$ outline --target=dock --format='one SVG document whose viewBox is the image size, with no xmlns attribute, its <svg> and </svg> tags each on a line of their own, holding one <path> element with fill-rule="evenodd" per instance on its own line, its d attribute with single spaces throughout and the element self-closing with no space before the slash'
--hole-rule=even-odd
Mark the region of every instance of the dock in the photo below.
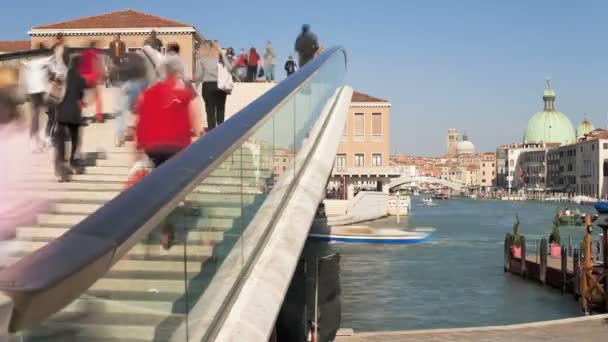
<svg viewBox="0 0 608 342">
<path fill-rule="evenodd" d="M 580 341 L 589 342 L 596 342 L 605 341 L 608 337 L 608 326 L 606 322 L 608 315 L 593 315 L 595 316 L 581 317 L 542 322 L 502 326 L 446 329 L 402 331 L 369 332 L 355 333 L 351 336 L 338 336 L 335 342 L 434 342 L 438 341 L 447 342 L 509 342 L 514 341 L 537 342 L 545 341 L 560 342 Z"/>
<path fill-rule="evenodd" d="M 587 231 L 583 244 L 583 249 L 562 245 L 553 248 L 552 253 L 546 239 L 542 239 L 536 249 L 527 249 L 525 236 L 519 235 L 520 245 L 514 246 L 515 237 L 510 233 L 506 233 L 504 245 L 504 272 L 519 275 L 524 279 L 561 290 L 563 294 L 570 293 L 579 303 L 583 314 L 602 313 L 608 312 L 608 273 L 605 265 L 608 265 L 608 224 L 599 224 L 604 231 L 603 239 L 597 242 L 597 255 L 593 257 L 592 252 L 591 222 L 587 220 Z"/>
</svg>

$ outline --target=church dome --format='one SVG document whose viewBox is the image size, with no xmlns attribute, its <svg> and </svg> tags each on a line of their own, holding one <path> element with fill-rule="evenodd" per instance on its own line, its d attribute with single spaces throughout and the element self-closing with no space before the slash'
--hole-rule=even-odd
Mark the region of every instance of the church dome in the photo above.
<svg viewBox="0 0 608 342">
<path fill-rule="evenodd" d="M 589 133 L 594 130 L 594 126 L 591 122 L 587 120 L 586 116 L 585 114 L 585 119 L 579 124 L 576 130 L 576 135 L 577 139 L 583 137 L 584 137 L 584 135 Z"/>
<path fill-rule="evenodd" d="M 555 94 L 552 88 L 549 80 L 547 80 L 547 87 L 543 95 L 544 105 L 544 110 L 535 114 L 530 120 L 524 134 L 524 143 L 560 143 L 563 145 L 576 142 L 575 131 L 568 117 L 555 109 Z"/>
<path fill-rule="evenodd" d="M 468 135 L 464 134 L 461 141 L 457 143 L 457 151 L 458 155 L 463 154 L 474 154 L 475 152 L 475 147 L 473 143 L 468 140 Z"/>
</svg>

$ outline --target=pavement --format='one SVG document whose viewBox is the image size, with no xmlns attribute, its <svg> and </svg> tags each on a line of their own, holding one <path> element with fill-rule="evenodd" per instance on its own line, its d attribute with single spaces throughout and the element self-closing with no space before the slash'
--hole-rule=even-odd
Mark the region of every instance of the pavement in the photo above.
<svg viewBox="0 0 608 342">
<path fill-rule="evenodd" d="M 505 326 L 474 328 L 445 329 L 431 330 L 356 333 L 352 336 L 338 336 L 334 342 L 433 342 L 437 341 L 446 342 L 467 342 L 471 341 L 488 342 L 505 342 L 509 341 L 528 342 L 544 341 L 559 342 L 573 341 L 582 342 L 608 341 L 608 315 L 597 315 L 593 316 L 534 323 Z"/>
</svg>

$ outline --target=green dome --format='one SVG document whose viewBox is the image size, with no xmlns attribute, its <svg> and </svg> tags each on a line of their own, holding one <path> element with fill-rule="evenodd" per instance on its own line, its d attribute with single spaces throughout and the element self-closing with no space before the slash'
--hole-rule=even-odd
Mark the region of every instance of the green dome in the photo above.
<svg viewBox="0 0 608 342">
<path fill-rule="evenodd" d="M 585 118 L 578 126 L 576 130 L 576 137 L 579 138 L 583 137 L 585 134 L 589 133 L 594 130 L 594 128 L 593 124 L 589 121 Z"/>
<path fill-rule="evenodd" d="M 562 145 L 576 142 L 576 138 L 574 129 L 569 119 L 562 113 L 555 109 L 555 93 L 552 88 L 549 80 L 547 80 L 547 86 L 545 90 L 543 98 L 544 102 L 544 110 L 535 114 L 530 120 L 524 134 L 524 143 L 538 143 L 542 142 L 547 143 L 561 143 Z"/>
</svg>

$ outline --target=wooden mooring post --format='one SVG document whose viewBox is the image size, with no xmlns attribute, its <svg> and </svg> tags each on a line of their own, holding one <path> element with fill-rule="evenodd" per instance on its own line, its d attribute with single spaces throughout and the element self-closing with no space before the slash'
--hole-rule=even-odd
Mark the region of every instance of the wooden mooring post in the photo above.
<svg viewBox="0 0 608 342">
<path fill-rule="evenodd" d="M 567 264 L 568 254 L 568 250 L 566 246 L 562 245 L 561 248 L 561 278 L 562 284 L 561 289 L 563 294 L 566 292 L 567 288 L 567 279 L 568 271 Z"/>
<path fill-rule="evenodd" d="M 513 241 L 513 237 L 510 233 L 506 233 L 505 237 L 504 248 L 504 272 L 510 272 L 511 264 L 511 248 Z"/>
<path fill-rule="evenodd" d="M 521 264 L 521 276 L 524 278 L 526 278 L 527 273 L 526 266 L 526 245 L 525 236 L 522 235 L 521 238 L 521 260 L 520 258 Z"/>
<path fill-rule="evenodd" d="M 542 238 L 540 244 L 540 249 L 539 253 L 540 257 L 539 272 L 539 280 L 544 286 L 546 283 L 547 263 L 548 251 L 547 240 L 544 238 Z"/>
<path fill-rule="evenodd" d="M 573 251 L 573 261 L 572 259 L 573 265 L 573 296 L 577 301 L 580 297 L 581 271 L 580 266 L 580 251 L 577 247 Z"/>
<path fill-rule="evenodd" d="M 590 312 L 588 302 L 590 293 L 588 285 L 589 279 L 588 279 L 591 274 L 591 237 L 592 227 L 590 218 L 590 215 L 586 215 L 586 231 L 584 239 L 584 265 L 582 269 L 580 290 L 581 292 L 581 309 L 587 316 Z"/>
</svg>

